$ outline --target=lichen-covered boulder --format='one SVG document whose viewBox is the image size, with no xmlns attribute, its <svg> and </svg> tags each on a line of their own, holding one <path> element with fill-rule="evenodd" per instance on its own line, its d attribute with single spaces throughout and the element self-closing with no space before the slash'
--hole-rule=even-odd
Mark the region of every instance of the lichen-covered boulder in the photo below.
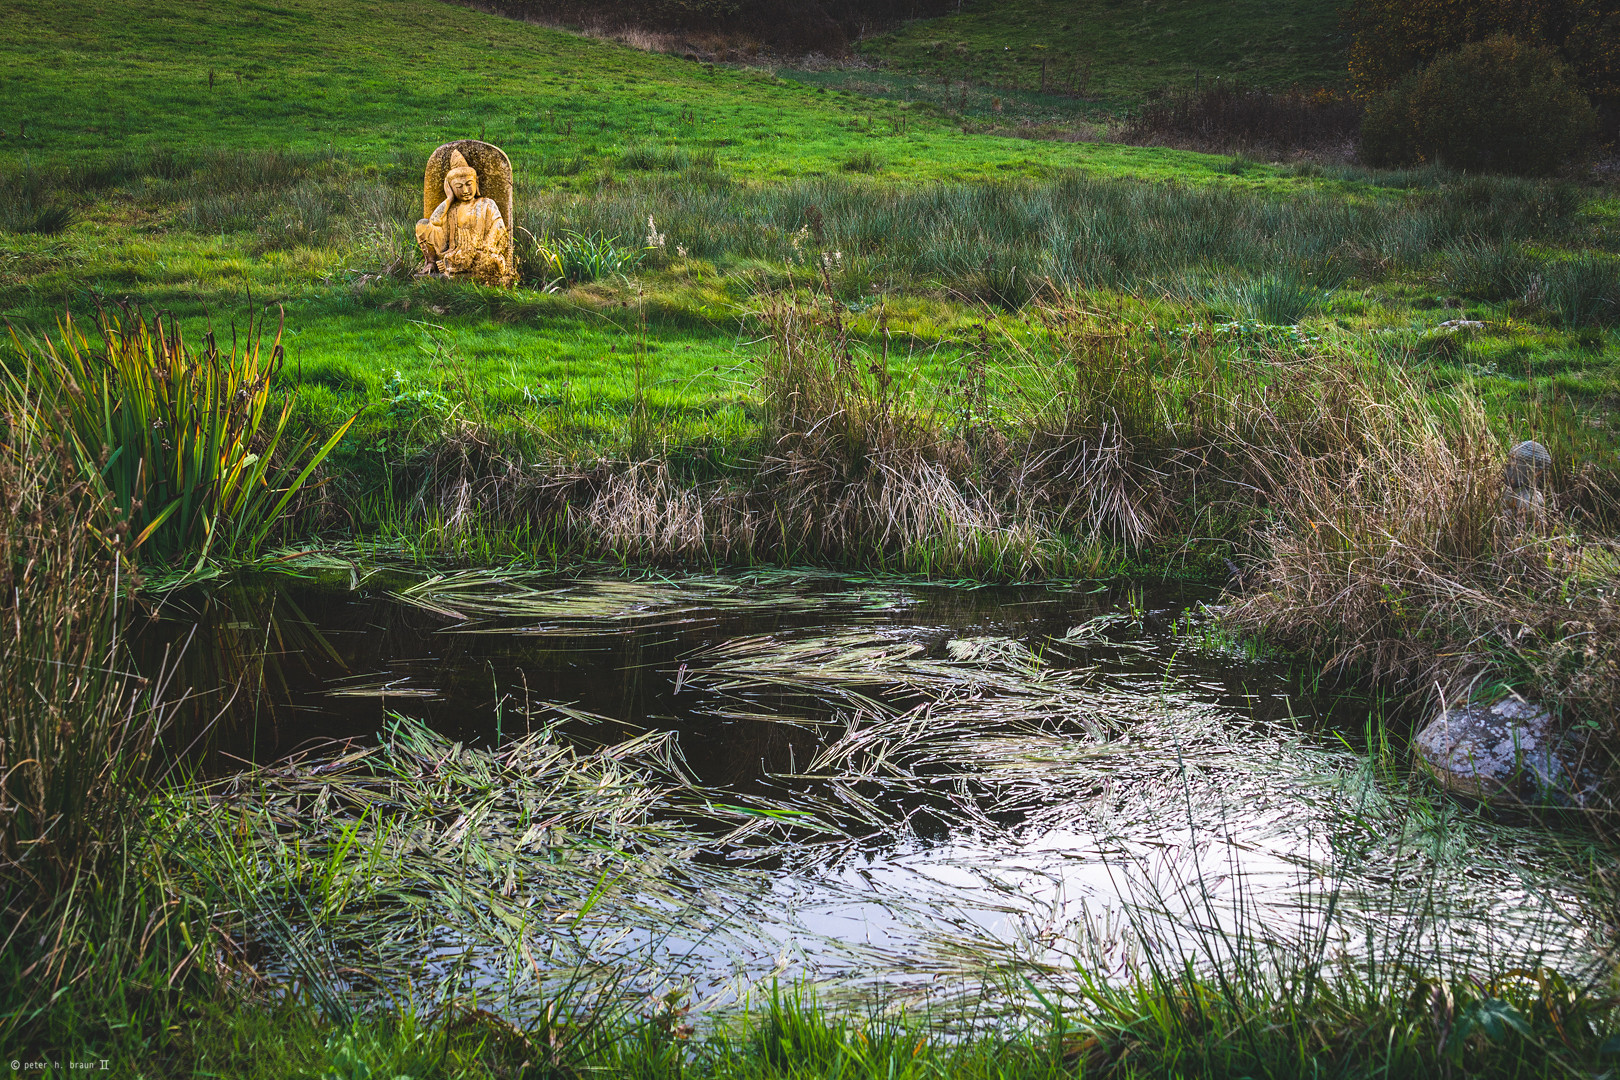
<svg viewBox="0 0 1620 1080">
<path fill-rule="evenodd" d="M 1465 705 L 1447 710 L 1420 731 L 1414 740 L 1415 764 L 1448 790 L 1499 804 L 1548 803 L 1585 806 L 1591 793 L 1593 779 L 1582 771 L 1578 742 L 1556 730 L 1551 714 L 1539 705 L 1509 697 L 1492 705 Z"/>
</svg>

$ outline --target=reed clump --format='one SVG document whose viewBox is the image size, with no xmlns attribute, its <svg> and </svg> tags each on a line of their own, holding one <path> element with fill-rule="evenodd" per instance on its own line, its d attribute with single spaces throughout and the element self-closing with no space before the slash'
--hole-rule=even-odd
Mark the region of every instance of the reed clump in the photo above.
<svg viewBox="0 0 1620 1080">
<path fill-rule="evenodd" d="M 1333 453 L 1373 437 L 1362 417 L 1388 387 L 1373 368 L 1345 356 L 1305 352 L 1261 339 L 1231 344 L 1204 332 L 1154 339 L 1119 312 L 1089 312 L 1071 303 L 1052 303 L 1033 312 L 1034 334 L 977 328 L 942 385 L 902 388 L 903 364 L 889 355 L 886 334 L 866 339 L 853 332 L 827 266 L 820 291 L 763 292 L 754 315 L 764 345 L 754 377 L 760 400 L 757 450 L 749 463 L 697 474 L 677 466 L 672 455 L 578 458 L 559 443 L 522 461 L 475 428 L 462 428 L 418 459 L 409 473 L 415 508 L 455 532 L 495 520 L 533 526 L 563 548 L 656 562 L 806 561 L 1007 578 L 1100 572 L 1112 555 L 1175 543 L 1200 528 L 1235 544 L 1272 494 L 1273 458 Z"/>
<path fill-rule="evenodd" d="M 0 446 L 0 609 L 5 615 L 0 633 L 0 712 L 6 729 L 0 746 L 0 858 L 6 867 L 40 881 L 66 876 L 83 860 L 94 860 L 121 772 L 149 757 L 153 729 L 139 722 L 131 682 L 122 677 L 112 629 L 126 522 L 111 519 L 95 485 L 81 474 L 65 448 L 48 440 L 48 429 L 22 413 L 38 403 L 0 396 L 3 441 Z"/>
<path fill-rule="evenodd" d="M 1502 243 L 1611 246 L 1582 219 L 1580 190 L 1566 183 L 1490 177 L 1460 178 L 1443 172 L 1372 174 L 1341 165 L 1319 168 L 1352 181 L 1421 188 L 1416 196 L 1351 202 L 1319 191 L 1267 199 L 1226 187 L 1138 184 L 1066 174 L 1043 181 L 903 187 L 879 184 L 855 173 L 762 186 L 714 182 L 707 173 L 635 173 L 587 192 L 525 189 L 517 215 L 535 234 L 640 237 L 651 213 L 671 247 L 719 264 L 749 260 L 802 262 L 795 238 L 810 224 L 820 246 L 843 256 L 831 275 L 840 288 L 871 262 L 908 285 L 1023 305 L 1045 292 L 1043 287 L 1151 291 L 1161 282 L 1224 275 L 1263 275 L 1288 266 L 1319 279 L 1350 266 L 1367 282 L 1421 267 L 1436 254 L 1483 237 Z"/>
<path fill-rule="evenodd" d="M 19 370 L 7 373 L 13 397 L 36 404 L 15 414 L 15 423 L 40 428 L 26 436 L 61 446 L 70 459 L 72 483 L 87 482 L 93 495 L 120 522 L 125 551 L 147 563 L 165 567 L 181 560 L 242 559 L 257 555 L 297 494 L 353 422 L 344 422 L 323 442 L 314 436 L 287 439 L 295 395 L 282 393 L 283 354 L 278 326 L 274 340 L 265 348 L 263 320 L 250 321 L 240 346 L 233 326 L 229 352 L 210 330 L 200 350 L 189 349 L 173 320 L 148 319 L 138 311 L 98 311 L 93 340 L 67 315 L 56 339 L 12 340 Z"/>
<path fill-rule="evenodd" d="M 184 985 L 193 964 L 172 928 L 173 907 L 129 865 L 138 832 L 136 806 L 167 765 L 160 741 L 171 717 L 165 675 L 147 679 L 131 673 L 119 629 L 119 606 L 128 591 L 130 526 L 43 413 L 59 406 L 27 383 L 0 386 L 0 910 L 5 928 L 0 963 L 0 1042 L 14 1049 L 65 1053 L 120 1017 L 133 1017 L 156 990 Z"/>
<path fill-rule="evenodd" d="M 1520 496 L 1507 484 L 1504 451 L 1477 401 L 1458 396 L 1447 409 L 1423 410 L 1414 396 L 1403 407 L 1368 410 L 1376 437 L 1331 456 L 1278 459 L 1273 482 L 1280 493 L 1274 523 L 1267 532 L 1257 590 L 1239 599 L 1232 612 L 1237 622 L 1307 653 L 1325 666 L 1357 669 L 1435 704 L 1508 689 L 1557 704 L 1570 720 L 1602 719 L 1606 731 L 1620 702 L 1620 610 L 1614 597 L 1620 569 L 1613 538 L 1579 530 L 1554 490 Z"/>
<path fill-rule="evenodd" d="M 206 916 L 172 892 L 137 810 L 176 764 L 175 747 L 163 743 L 186 691 L 172 685 L 176 666 L 166 661 L 145 676 L 134 675 L 123 633 L 142 575 L 187 561 L 255 554 L 344 428 L 317 449 L 313 437 L 289 449 L 282 441 L 291 417 L 290 400 L 277 407 L 280 342 L 261 353 L 256 325 L 244 349 L 221 350 L 210 335 L 200 352 L 189 351 L 174 328 L 131 312 L 101 313 L 93 340 L 65 319 L 58 339 L 12 340 L 13 355 L 0 378 L 0 788 L 0 905 L 8 931 L 0 960 L 0 1041 L 53 1058 L 90 1044 L 162 1042 L 178 1011 L 211 999 L 223 961 Z"/>
</svg>

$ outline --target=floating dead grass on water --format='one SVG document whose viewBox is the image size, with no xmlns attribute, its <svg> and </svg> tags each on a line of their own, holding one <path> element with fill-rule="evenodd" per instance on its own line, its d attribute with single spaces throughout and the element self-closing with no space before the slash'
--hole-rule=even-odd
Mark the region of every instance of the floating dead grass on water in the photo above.
<svg viewBox="0 0 1620 1080">
<path fill-rule="evenodd" d="M 1044 664 L 1019 642 L 979 638 L 947 643 L 943 661 L 914 646 L 856 633 L 789 640 L 755 637 L 707 651 L 694 681 L 759 707 L 818 697 L 825 742 L 817 757 L 778 781 L 793 791 L 784 801 L 859 838 L 817 878 L 862 892 L 838 867 L 876 849 L 907 851 L 923 821 L 938 845 L 887 860 L 890 889 L 866 888 L 864 904 L 883 906 L 882 921 L 952 971 L 967 954 L 1052 972 L 1099 948 L 1093 915 L 1133 924 L 1128 953 L 1179 969 L 1186 956 L 1241 948 L 1286 953 L 1314 940 L 1351 968 L 1384 958 L 1367 954 L 1373 943 L 1396 935 L 1403 961 L 1464 972 L 1512 953 L 1529 963 L 1582 964 L 1583 949 L 1597 944 L 1583 924 L 1575 887 L 1538 885 L 1516 868 L 1559 862 L 1522 835 L 1508 842 L 1485 827 L 1379 785 L 1364 758 L 1316 746 L 1299 732 L 1261 731 L 1167 683 L 1156 694 Z M 939 936 L 915 913 L 964 902 L 979 913 L 972 948 L 952 958 L 965 940 L 957 927 Z M 1017 919 L 990 926 L 1007 894 L 1020 896 Z M 1220 944 L 1219 933 L 1240 931 L 1252 938 Z M 859 901 L 821 898 L 827 909 Z M 909 902 L 889 906 L 878 897 L 905 896 Z M 939 889 L 941 875 L 953 878 L 957 889 Z"/>
<path fill-rule="evenodd" d="M 254 939 L 266 952 L 266 973 L 292 977 L 314 989 L 402 992 L 413 984 L 430 998 L 451 995 L 475 983 L 497 991 L 517 1010 L 544 1005 L 559 986 L 592 971 L 592 981 L 656 990 L 657 972 L 643 967 L 651 944 L 667 943 L 685 927 L 705 927 L 684 949 L 749 952 L 749 940 L 731 932 L 705 899 L 716 889 L 737 900 L 762 887 L 746 873 L 704 866 L 701 853 L 757 846 L 791 813 L 714 798 L 686 777 L 670 732 L 650 732 L 590 752 L 560 741 L 548 727 L 493 752 L 468 749 L 409 722 L 397 722 L 377 745 L 296 760 L 175 797 L 165 839 L 182 883 L 241 914 L 232 936 Z M 823 828 L 812 821 L 793 821 L 799 833 Z"/>
<path fill-rule="evenodd" d="M 433 576 L 388 594 L 401 602 L 452 619 L 471 624 L 499 622 L 496 632 L 511 632 L 510 624 L 517 620 L 536 624 L 529 632 L 577 632 L 582 625 L 595 630 L 609 624 L 624 630 L 714 621 L 717 617 L 752 612 L 789 613 L 836 612 L 845 617 L 891 613 L 913 601 L 901 590 L 879 586 L 833 593 L 823 588 L 834 576 L 812 571 L 755 571 L 749 574 L 720 576 L 685 575 L 672 579 L 567 578 L 553 574 L 473 570 Z M 480 624 L 456 629 L 484 629 Z"/>
<path fill-rule="evenodd" d="M 694 707 L 740 724 L 795 723 L 818 733 L 817 749 L 746 796 L 700 788 L 683 768 L 675 735 L 655 732 L 598 748 L 564 740 L 555 723 L 591 734 L 577 710 L 539 711 L 539 730 L 493 752 L 465 747 L 400 722 L 375 747 L 342 747 L 181 797 L 169 816 L 171 857 L 192 889 L 221 898 L 264 952 L 261 969 L 325 987 L 336 1011 L 381 989 L 431 998 L 474 993 L 513 1016 L 540 1016 L 550 1002 L 593 1015 L 681 987 L 704 1009 L 785 977 L 819 981 L 828 999 L 876 994 L 980 1019 L 1026 1003 L 1026 977 L 1057 993 L 1082 993 L 1088 978 L 1127 983 L 1192 963 L 1219 971 L 1242 964 L 1284 979 L 1306 949 L 1327 978 L 1406 978 L 1394 969 L 1469 973 L 1515 966 L 1591 972 L 1592 941 L 1565 855 L 1526 833 L 1505 832 L 1383 785 L 1363 758 L 1207 703 L 1166 675 L 1155 685 L 1070 667 L 1016 639 L 977 634 L 925 644 L 873 625 L 830 630 L 824 624 L 737 639 L 687 656 L 670 677 L 693 691 Z M 576 589 L 574 613 L 643 611 L 617 586 L 599 595 Z M 481 607 L 484 585 L 468 578 L 462 606 L 425 594 L 461 614 L 513 615 L 521 605 Z M 537 585 L 524 613 L 559 620 L 569 603 Z M 649 585 L 645 594 L 678 607 L 692 601 L 671 583 Z"/>
</svg>

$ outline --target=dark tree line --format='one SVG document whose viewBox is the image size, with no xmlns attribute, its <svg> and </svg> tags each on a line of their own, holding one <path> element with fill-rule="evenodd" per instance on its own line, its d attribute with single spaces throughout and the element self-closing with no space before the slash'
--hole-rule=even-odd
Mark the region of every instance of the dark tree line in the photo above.
<svg viewBox="0 0 1620 1080">
<path fill-rule="evenodd" d="M 1356 0 L 1348 13 L 1353 35 L 1349 69 L 1357 93 L 1367 98 L 1390 89 L 1406 75 L 1463 46 L 1507 34 L 1527 45 L 1548 47 L 1573 70 L 1583 92 L 1607 115 L 1620 114 L 1620 0 Z"/>
</svg>

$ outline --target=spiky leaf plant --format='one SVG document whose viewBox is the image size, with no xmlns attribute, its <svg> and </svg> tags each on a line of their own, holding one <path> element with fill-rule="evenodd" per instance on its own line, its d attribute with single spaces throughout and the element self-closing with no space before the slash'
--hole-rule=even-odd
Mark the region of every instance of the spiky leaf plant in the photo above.
<svg viewBox="0 0 1620 1080">
<path fill-rule="evenodd" d="M 268 349 L 262 342 L 265 318 L 251 321 L 240 341 L 233 328 L 230 350 L 223 350 L 210 329 L 200 350 L 189 350 L 175 321 L 149 320 L 138 311 L 98 312 L 94 336 L 84 334 L 67 315 L 56 339 L 12 340 L 20 359 L 8 376 L 10 393 L 41 406 L 24 414 L 43 425 L 72 458 L 81 474 L 104 493 L 116 517 L 130 525 L 129 550 L 149 566 L 255 557 L 299 490 L 346 433 L 353 417 L 319 444 L 316 437 L 288 438 L 295 393 L 282 394 L 276 385 L 284 363 L 280 324 Z"/>
</svg>

